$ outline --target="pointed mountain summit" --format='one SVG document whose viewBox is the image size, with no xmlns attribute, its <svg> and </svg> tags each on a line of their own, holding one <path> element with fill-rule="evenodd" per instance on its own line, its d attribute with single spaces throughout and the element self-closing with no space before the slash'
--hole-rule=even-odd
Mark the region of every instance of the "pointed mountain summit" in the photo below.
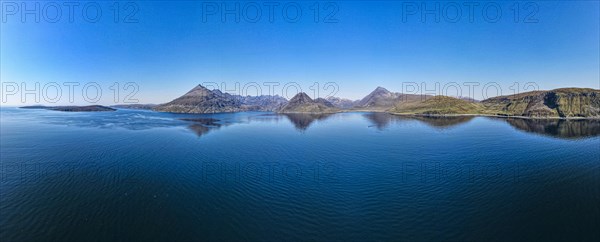
<svg viewBox="0 0 600 242">
<path fill-rule="evenodd" d="M 388 111 L 396 107 L 400 103 L 406 102 L 423 101 L 432 97 L 431 95 L 407 94 L 391 92 L 385 88 L 381 87 L 377 87 L 376 89 L 359 101 L 358 100 L 352 109 L 367 111 L 376 111 L 374 112 Z"/>
<path fill-rule="evenodd" d="M 314 100 L 305 93 L 301 92 L 294 96 L 288 103 L 278 110 L 278 112 L 283 113 L 334 113 L 339 111 L 339 109 L 335 108 L 333 104 L 326 100 L 321 98 Z"/>
<path fill-rule="evenodd" d="M 302 92 L 300 92 L 292 98 L 289 102 L 290 103 L 310 103 L 315 101 L 309 97 L 306 93 Z"/>
<path fill-rule="evenodd" d="M 376 93 L 388 95 L 393 93 L 391 92 L 385 88 L 380 86 L 379 86 L 371 93 Z"/>
<path fill-rule="evenodd" d="M 205 87 L 201 85 L 199 85 L 195 87 L 182 96 L 183 97 L 190 97 L 195 96 L 193 97 L 202 96 L 207 96 L 213 94 L 213 92 L 214 91 L 211 91 Z M 220 92 L 215 92 L 214 94 L 220 94 Z"/>
<path fill-rule="evenodd" d="M 355 107 L 359 109 L 385 110 L 393 107 L 399 101 L 400 93 L 393 93 L 386 89 L 382 87 L 377 87 L 376 89 L 362 99 L 356 103 Z"/>
<path fill-rule="evenodd" d="M 234 112 L 243 111 L 242 107 L 242 103 L 238 100 L 229 96 L 225 95 L 219 91 L 219 92 L 210 90 L 201 85 L 198 85 L 182 96 L 170 102 L 155 107 L 154 110 L 158 111 L 180 113 L 209 113 Z"/>
</svg>

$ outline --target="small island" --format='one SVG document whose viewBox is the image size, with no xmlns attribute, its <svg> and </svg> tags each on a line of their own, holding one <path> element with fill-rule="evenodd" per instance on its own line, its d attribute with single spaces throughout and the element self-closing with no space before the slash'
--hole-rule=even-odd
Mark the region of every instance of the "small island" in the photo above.
<svg viewBox="0 0 600 242">
<path fill-rule="evenodd" d="M 120 104 L 118 105 L 114 105 L 110 106 L 111 108 L 124 109 L 144 110 L 151 110 L 158 105 L 154 104 Z"/>
<path fill-rule="evenodd" d="M 28 109 L 42 109 L 55 111 L 70 112 L 99 112 L 116 111 L 116 109 L 104 106 L 99 105 L 81 106 L 47 106 L 35 105 L 33 106 L 27 106 L 21 107 L 19 108 Z"/>
</svg>

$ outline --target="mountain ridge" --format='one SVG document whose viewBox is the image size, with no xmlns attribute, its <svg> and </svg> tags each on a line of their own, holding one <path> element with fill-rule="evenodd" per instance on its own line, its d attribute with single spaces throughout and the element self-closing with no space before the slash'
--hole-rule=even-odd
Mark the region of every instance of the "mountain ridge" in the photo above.
<svg viewBox="0 0 600 242">
<path fill-rule="evenodd" d="M 300 92 L 293 97 L 289 102 L 280 108 L 277 112 L 280 113 L 334 113 L 340 111 L 339 109 L 335 107 L 332 103 L 322 98 L 313 99 L 309 97 L 306 93 Z"/>
<path fill-rule="evenodd" d="M 541 118 L 600 118 L 600 90 L 588 88 L 562 88 L 545 91 L 534 91 L 510 95 L 494 97 L 479 101 L 464 97 L 458 98 L 442 96 L 396 93 L 380 86 L 376 88 L 362 99 L 354 101 L 337 97 L 320 98 L 312 99 L 304 92 L 299 93 L 289 100 L 279 96 L 246 96 L 234 95 L 216 90 L 210 90 L 202 86 L 198 85 L 183 95 L 167 103 L 158 105 L 152 109 L 156 111 L 182 113 L 210 113 L 256 111 L 268 111 L 282 113 L 333 113 L 343 111 L 389 112 L 394 114 L 409 115 L 484 115 Z"/>
<path fill-rule="evenodd" d="M 283 104 L 287 103 L 286 99 L 277 95 L 273 96 L 268 95 L 254 96 L 248 96 L 232 95 L 228 93 L 224 93 L 219 90 L 210 90 L 200 84 L 183 95 L 167 103 L 158 105 L 152 109 L 156 111 L 179 113 L 221 113 L 232 112 L 255 111 L 275 111 L 280 108 Z"/>
<path fill-rule="evenodd" d="M 356 103 L 352 108 L 353 110 L 362 111 L 366 111 L 385 112 L 391 109 L 395 108 L 396 105 L 401 102 L 405 102 L 422 101 L 432 97 L 433 96 L 428 95 L 414 94 L 408 94 L 392 92 L 382 87 L 379 86 L 362 99 L 356 102 Z"/>
</svg>

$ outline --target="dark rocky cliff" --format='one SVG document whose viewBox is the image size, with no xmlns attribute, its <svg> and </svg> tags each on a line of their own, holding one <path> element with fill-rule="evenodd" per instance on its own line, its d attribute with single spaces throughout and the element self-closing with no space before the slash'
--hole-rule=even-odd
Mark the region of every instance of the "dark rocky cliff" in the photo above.
<svg viewBox="0 0 600 242">
<path fill-rule="evenodd" d="M 600 90 L 585 88 L 563 88 L 547 91 L 536 91 L 506 96 L 502 96 L 486 99 L 481 102 L 487 110 L 489 112 L 494 114 L 512 116 L 545 117 L 560 117 L 564 118 L 585 117 L 600 117 Z"/>
</svg>

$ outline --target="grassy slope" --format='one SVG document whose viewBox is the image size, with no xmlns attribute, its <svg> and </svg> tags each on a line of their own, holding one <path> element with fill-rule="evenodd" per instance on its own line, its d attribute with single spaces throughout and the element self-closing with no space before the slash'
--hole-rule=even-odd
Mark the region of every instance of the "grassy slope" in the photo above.
<svg viewBox="0 0 600 242">
<path fill-rule="evenodd" d="M 318 103 L 305 103 L 291 107 L 284 107 L 277 112 L 282 113 L 332 113 L 339 112 L 339 109 L 332 107 L 328 107 L 322 104 Z"/>
<path fill-rule="evenodd" d="M 444 115 L 467 114 L 486 114 L 485 108 L 481 104 L 451 97 L 443 96 L 437 96 L 421 101 L 411 101 L 399 102 L 394 109 L 388 110 L 393 113 L 404 114 L 413 114 L 436 115 Z"/>
<path fill-rule="evenodd" d="M 569 117 L 600 117 L 600 90 L 585 88 L 562 88 L 549 91 L 535 91 L 506 96 L 501 96 L 487 99 L 479 103 L 445 96 L 436 96 L 432 98 L 424 100 L 415 100 L 400 102 L 393 108 L 387 111 L 392 113 L 403 114 L 444 115 L 478 114 L 485 115 L 522 116 L 548 118 Z"/>
</svg>

